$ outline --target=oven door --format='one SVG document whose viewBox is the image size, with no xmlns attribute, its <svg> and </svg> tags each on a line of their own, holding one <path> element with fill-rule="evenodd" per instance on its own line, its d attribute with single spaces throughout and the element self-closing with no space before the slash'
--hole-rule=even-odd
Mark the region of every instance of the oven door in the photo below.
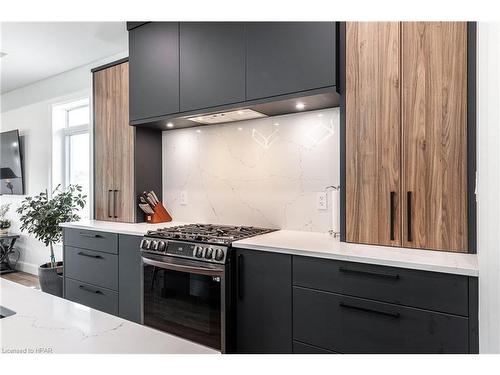
<svg viewBox="0 0 500 375">
<path fill-rule="evenodd" d="M 144 324 L 149 326 L 225 352 L 225 266 L 186 259 L 147 253 L 142 252 L 143 270 L 143 308 Z"/>
</svg>

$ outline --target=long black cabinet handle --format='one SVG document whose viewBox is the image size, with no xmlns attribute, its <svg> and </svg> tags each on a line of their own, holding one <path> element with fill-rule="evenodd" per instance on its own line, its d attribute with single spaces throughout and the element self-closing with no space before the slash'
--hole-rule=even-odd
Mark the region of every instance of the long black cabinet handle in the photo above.
<svg viewBox="0 0 500 375">
<path fill-rule="evenodd" d="M 114 215 L 113 216 L 114 218 L 118 218 L 116 211 L 117 199 L 117 194 L 119 190 L 113 190 L 113 211 Z"/>
<path fill-rule="evenodd" d="M 394 212 L 395 208 L 394 204 L 395 200 L 395 192 L 391 191 L 390 194 L 390 240 L 393 241 L 395 240 L 394 227 L 395 224 L 394 219 Z"/>
<path fill-rule="evenodd" d="M 81 232 L 78 234 L 82 237 L 93 238 L 101 238 L 102 236 L 98 234 L 92 234 Z"/>
<path fill-rule="evenodd" d="M 110 193 L 112 193 L 112 190 L 108 190 L 108 199 L 107 204 L 108 218 L 112 218 L 110 204 L 111 206 L 111 198 Z"/>
<path fill-rule="evenodd" d="M 408 242 L 412 242 L 412 192 L 408 190 L 407 195 L 407 240 Z"/>
<path fill-rule="evenodd" d="M 85 286 L 83 285 L 79 285 L 79 288 L 87 292 L 97 294 L 104 294 L 99 290 L 93 289 Z"/>
<path fill-rule="evenodd" d="M 364 271 L 352 269 L 341 267 L 339 267 L 339 271 L 342 272 L 347 273 L 351 273 L 369 276 L 394 279 L 399 279 L 399 274 L 393 274 L 383 273 L 368 271 Z"/>
<path fill-rule="evenodd" d="M 351 305 L 347 304 L 343 302 L 340 302 L 339 305 L 340 307 L 345 308 L 362 311 L 381 315 L 388 316 L 394 318 L 399 318 L 400 314 L 397 312 L 390 312 L 382 311 L 364 307 Z"/>
<path fill-rule="evenodd" d="M 77 254 L 81 256 L 83 256 L 96 259 L 101 259 L 102 257 L 103 256 L 97 255 L 95 255 L 87 254 L 83 252 L 78 252 Z"/>
<path fill-rule="evenodd" d="M 237 286 L 238 298 L 241 299 L 243 298 L 243 287 L 242 283 L 243 263 L 243 255 L 239 253 L 237 260 Z"/>
</svg>

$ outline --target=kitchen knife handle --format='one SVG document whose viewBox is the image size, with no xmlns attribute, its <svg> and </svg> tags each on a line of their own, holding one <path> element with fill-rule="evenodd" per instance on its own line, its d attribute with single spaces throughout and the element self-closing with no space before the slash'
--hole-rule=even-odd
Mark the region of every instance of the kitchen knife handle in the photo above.
<svg viewBox="0 0 500 375">
<path fill-rule="evenodd" d="M 112 190 L 108 190 L 108 195 L 107 206 L 108 218 L 112 218 L 110 204 L 111 206 L 111 198 L 110 193 L 112 193 Z"/>
<path fill-rule="evenodd" d="M 114 218 L 118 218 L 116 211 L 117 199 L 117 194 L 119 190 L 113 190 L 113 208 Z"/>
<path fill-rule="evenodd" d="M 243 264 L 243 255 L 239 253 L 237 261 L 237 285 L 238 299 L 243 299 L 243 286 L 242 282 Z"/>
</svg>

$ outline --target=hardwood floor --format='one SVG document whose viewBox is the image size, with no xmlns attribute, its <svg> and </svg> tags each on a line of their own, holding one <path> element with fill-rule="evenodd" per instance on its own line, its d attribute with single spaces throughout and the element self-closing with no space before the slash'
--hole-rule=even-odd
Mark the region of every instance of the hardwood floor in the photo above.
<svg viewBox="0 0 500 375">
<path fill-rule="evenodd" d="M 18 271 L 19 272 L 16 272 L 0 275 L 0 277 L 23 285 L 29 287 L 37 289 L 40 289 L 38 278 L 37 276 L 30 274 Z"/>
</svg>

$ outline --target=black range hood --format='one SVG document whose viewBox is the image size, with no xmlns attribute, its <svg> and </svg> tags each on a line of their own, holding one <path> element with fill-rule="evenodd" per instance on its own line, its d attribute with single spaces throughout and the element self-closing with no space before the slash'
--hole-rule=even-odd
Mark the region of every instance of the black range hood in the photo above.
<svg viewBox="0 0 500 375">
<path fill-rule="evenodd" d="M 170 130 L 233 122 L 238 122 L 238 113 L 241 113 L 241 121 L 248 120 L 252 118 L 262 118 L 294 113 L 298 113 L 329 108 L 338 107 L 340 104 L 340 96 L 336 90 L 335 86 L 325 88 L 295 93 L 274 98 L 271 100 L 268 98 L 222 106 L 201 110 L 173 114 L 172 117 L 164 116 L 157 119 L 149 119 L 146 127 L 155 128 L 161 130 Z M 231 120 L 223 119 L 226 115 L 230 116 Z M 255 113 L 255 117 L 251 117 L 250 111 Z M 231 116 L 233 113 L 237 116 Z M 209 118 L 213 116 L 213 120 Z"/>
</svg>

